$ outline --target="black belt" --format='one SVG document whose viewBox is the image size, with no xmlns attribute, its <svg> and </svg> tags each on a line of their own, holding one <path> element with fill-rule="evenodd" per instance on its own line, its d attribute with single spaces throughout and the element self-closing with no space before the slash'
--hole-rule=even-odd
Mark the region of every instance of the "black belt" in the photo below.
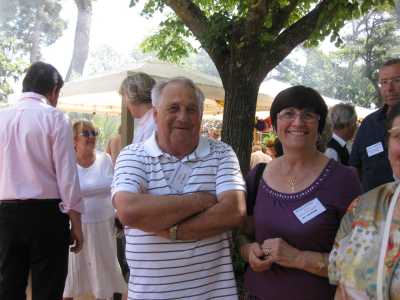
<svg viewBox="0 0 400 300">
<path fill-rule="evenodd" d="M 61 202 L 61 199 L 14 199 L 10 200 L 0 200 L 0 205 L 3 204 L 46 204 L 57 204 Z"/>
</svg>

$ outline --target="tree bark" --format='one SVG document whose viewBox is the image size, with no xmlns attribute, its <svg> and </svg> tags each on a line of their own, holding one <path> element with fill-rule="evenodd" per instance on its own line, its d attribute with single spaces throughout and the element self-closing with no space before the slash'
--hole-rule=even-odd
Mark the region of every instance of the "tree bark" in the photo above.
<svg viewBox="0 0 400 300">
<path fill-rule="evenodd" d="M 237 68 L 233 67 L 232 74 L 223 78 L 225 90 L 224 113 L 224 117 L 222 129 L 222 140 L 230 144 L 237 154 L 243 174 L 247 173 L 249 169 L 250 156 L 253 139 L 253 132 L 255 117 L 257 99 L 260 81 L 240 72 Z"/>
<path fill-rule="evenodd" d="M 76 27 L 73 53 L 71 61 L 66 77 L 66 81 L 68 81 L 78 77 L 82 75 L 86 61 L 88 57 L 89 50 L 90 34 L 91 25 L 92 9 L 92 0 L 75 0 L 78 10 L 77 22 Z"/>
<path fill-rule="evenodd" d="M 30 62 L 31 64 L 35 62 L 40 60 L 41 57 L 40 40 L 41 31 L 43 12 L 44 7 L 42 2 L 38 7 L 36 12 L 34 28 L 32 36 L 30 52 Z"/>
</svg>

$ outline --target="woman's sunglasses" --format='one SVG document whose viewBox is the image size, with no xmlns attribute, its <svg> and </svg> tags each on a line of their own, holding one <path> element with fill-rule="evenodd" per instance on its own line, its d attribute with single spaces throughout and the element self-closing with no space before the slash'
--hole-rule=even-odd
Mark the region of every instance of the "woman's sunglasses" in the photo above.
<svg viewBox="0 0 400 300">
<path fill-rule="evenodd" d="M 97 137 L 99 133 L 97 130 L 83 130 L 83 131 L 79 133 L 79 135 L 87 138 L 93 136 L 93 137 Z"/>
</svg>

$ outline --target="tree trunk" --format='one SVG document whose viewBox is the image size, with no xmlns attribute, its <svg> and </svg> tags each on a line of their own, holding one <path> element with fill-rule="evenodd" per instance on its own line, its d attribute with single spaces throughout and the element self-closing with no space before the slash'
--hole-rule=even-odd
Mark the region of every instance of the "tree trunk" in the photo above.
<svg viewBox="0 0 400 300">
<path fill-rule="evenodd" d="M 82 75 L 86 61 L 88 57 L 89 50 L 90 34 L 91 25 L 92 9 L 92 0 L 75 0 L 78 10 L 77 22 L 76 27 L 74 45 L 73 53 L 71 61 L 66 77 L 66 81 L 68 81 L 78 77 Z"/>
<path fill-rule="evenodd" d="M 43 17 L 43 10 L 44 8 L 42 2 L 38 7 L 36 12 L 34 28 L 32 36 L 30 54 L 30 62 L 31 64 L 41 59 L 40 40 L 42 21 L 41 21 Z"/>
<path fill-rule="evenodd" d="M 224 113 L 222 132 L 222 140 L 232 146 L 238 157 L 242 171 L 245 176 L 249 169 L 250 156 L 253 137 L 253 130 L 248 130 L 254 128 L 257 97 L 260 84 L 259 80 L 254 79 L 250 76 L 242 73 L 238 70 L 230 72 L 233 73 L 227 78 L 222 78 L 225 90 Z"/>
<path fill-rule="evenodd" d="M 400 0 L 396 0 L 395 3 L 395 9 L 397 20 L 398 27 L 400 27 Z"/>
</svg>

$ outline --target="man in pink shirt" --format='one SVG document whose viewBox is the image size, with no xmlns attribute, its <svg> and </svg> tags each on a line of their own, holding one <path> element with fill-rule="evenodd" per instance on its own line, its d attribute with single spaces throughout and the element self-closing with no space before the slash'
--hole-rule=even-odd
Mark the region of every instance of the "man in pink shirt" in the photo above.
<svg viewBox="0 0 400 300">
<path fill-rule="evenodd" d="M 16 104 L 9 108 L 0 111 L 0 263 L 0 299 L 26 300 L 25 292 L 29 270 L 32 274 L 32 299 L 49 300 L 61 299 L 67 273 L 69 244 L 72 243 L 71 251 L 78 252 L 83 245 L 80 215 L 82 208 L 78 177 L 72 141 L 72 131 L 68 120 L 64 114 L 56 109 L 59 93 L 63 83 L 63 79 L 54 67 L 42 62 L 36 62 L 30 66 L 23 81 L 23 94 Z"/>
</svg>

